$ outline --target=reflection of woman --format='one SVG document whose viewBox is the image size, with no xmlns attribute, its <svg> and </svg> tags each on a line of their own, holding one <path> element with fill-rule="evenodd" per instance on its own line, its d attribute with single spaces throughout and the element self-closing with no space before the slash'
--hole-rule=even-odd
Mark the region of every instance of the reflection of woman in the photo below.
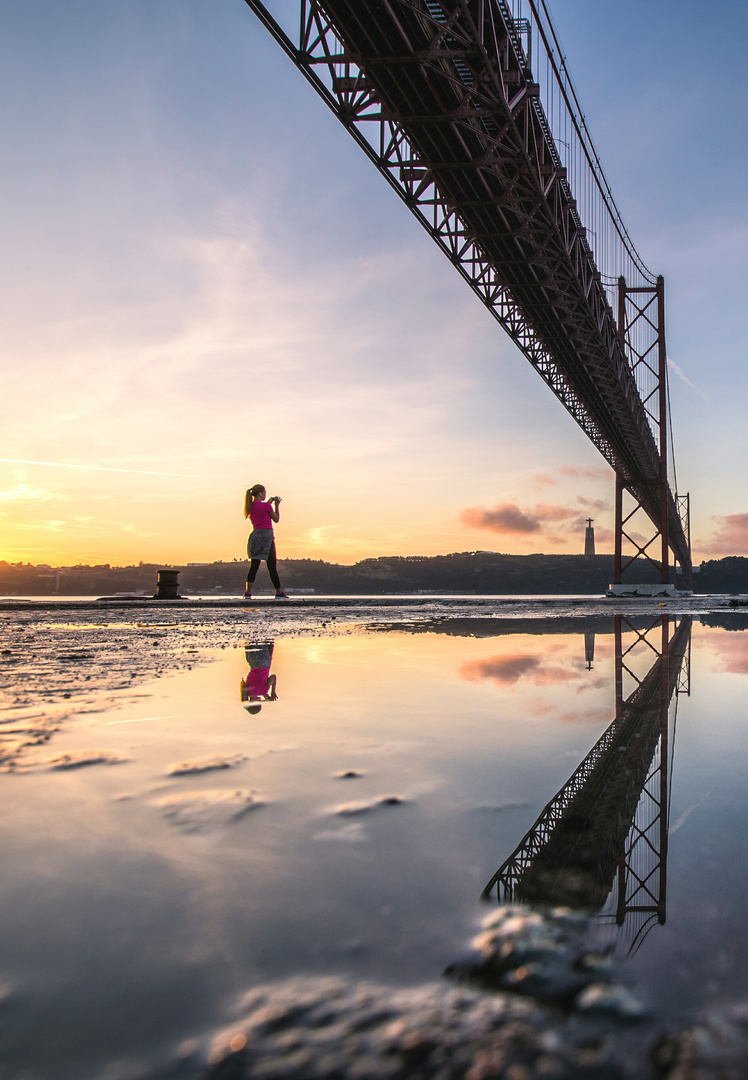
<svg viewBox="0 0 748 1080">
<path fill-rule="evenodd" d="M 245 647 L 245 656 L 250 668 L 245 679 L 240 682 L 240 696 L 243 703 L 249 701 L 250 704 L 245 706 L 248 712 L 253 715 L 259 713 L 263 702 L 277 700 L 276 686 L 277 682 L 276 675 L 270 674 L 274 645 L 273 641 L 261 644 L 249 645 Z"/>
<path fill-rule="evenodd" d="M 280 521 L 279 506 L 282 498 L 275 496 L 266 501 L 266 490 L 263 485 L 257 484 L 247 490 L 245 497 L 244 516 L 250 519 L 253 527 L 249 537 L 247 549 L 250 563 L 243 599 L 251 599 L 252 589 L 261 561 L 266 561 L 269 574 L 275 589 L 275 598 L 280 599 L 288 599 L 281 586 L 276 566 L 276 551 L 273 524 Z"/>
</svg>

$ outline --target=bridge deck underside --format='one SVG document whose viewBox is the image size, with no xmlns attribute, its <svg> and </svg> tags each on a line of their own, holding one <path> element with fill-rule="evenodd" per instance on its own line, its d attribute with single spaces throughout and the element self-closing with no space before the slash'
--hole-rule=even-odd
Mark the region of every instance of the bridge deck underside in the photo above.
<svg viewBox="0 0 748 1080">
<path fill-rule="evenodd" d="M 465 226 L 465 233 L 487 256 L 591 421 L 584 427 L 655 522 L 660 520 L 659 455 L 598 271 L 529 72 L 509 45 L 509 33 L 498 0 L 476 0 L 426 5 L 415 0 L 363 3 L 358 0 L 324 0 L 324 7 L 345 46 L 345 55 L 361 68 L 382 103 L 383 113 L 399 123 L 421 163 Z M 671 545 L 680 561 L 689 563 L 688 549 L 672 495 L 668 494 Z M 447 8 L 454 8 L 448 29 L 442 22 Z"/>
</svg>

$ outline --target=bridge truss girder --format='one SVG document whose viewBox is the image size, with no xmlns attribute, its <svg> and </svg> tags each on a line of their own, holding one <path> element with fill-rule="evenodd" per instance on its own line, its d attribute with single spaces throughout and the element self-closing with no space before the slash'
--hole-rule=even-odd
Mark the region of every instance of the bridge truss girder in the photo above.
<svg viewBox="0 0 748 1080">
<path fill-rule="evenodd" d="M 520 34 L 503 0 L 299 0 L 298 36 L 294 42 L 259 0 L 246 2 L 549 386 L 658 527 L 666 515 L 668 543 L 682 566 L 690 566 L 690 552 L 672 494 L 662 496 L 660 454 L 621 338 L 523 48 Z"/>
</svg>

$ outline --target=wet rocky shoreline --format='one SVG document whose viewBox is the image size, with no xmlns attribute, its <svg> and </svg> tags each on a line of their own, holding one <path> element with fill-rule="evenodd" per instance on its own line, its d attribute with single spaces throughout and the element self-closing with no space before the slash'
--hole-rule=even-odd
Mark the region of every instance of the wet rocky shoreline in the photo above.
<svg viewBox="0 0 748 1080">
<path fill-rule="evenodd" d="M 370 630 L 419 631 L 491 636 L 491 625 L 521 619 L 543 619 L 561 625 L 561 620 L 610 617 L 620 611 L 628 617 L 668 614 L 706 614 L 724 611 L 728 598 L 698 596 L 660 601 L 642 598 L 624 601 L 601 598 L 489 598 L 456 597 L 314 598 L 276 604 L 272 599 L 248 602 L 236 600 L 199 601 L 123 601 L 67 600 L 23 601 L 12 598 L 0 599 L 0 696 L 6 705 L 24 706 L 67 701 L 78 694 L 128 688 L 143 680 L 186 669 L 213 656 L 215 651 L 266 639 L 302 635 L 336 635 Z M 748 620 L 748 611 L 730 612 L 736 620 Z"/>
<path fill-rule="evenodd" d="M 584 949 L 589 919 L 562 909 L 544 913 L 502 905 L 486 919 L 466 958 L 446 971 L 446 979 L 404 989 L 327 977 L 297 977 L 252 988 L 236 1003 L 230 1022 L 211 1034 L 182 1044 L 174 1058 L 148 1079 L 219 1080 L 699 1080 L 743 1080 L 748 1066 L 748 1003 L 735 1004 L 678 1026 L 666 1026 L 619 981 L 620 973 L 608 958 Z"/>
</svg>

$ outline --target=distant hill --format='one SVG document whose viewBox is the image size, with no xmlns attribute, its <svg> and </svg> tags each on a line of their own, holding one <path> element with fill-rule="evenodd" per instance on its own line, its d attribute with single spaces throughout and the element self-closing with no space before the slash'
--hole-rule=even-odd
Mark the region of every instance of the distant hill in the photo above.
<svg viewBox="0 0 748 1080">
<path fill-rule="evenodd" d="M 279 573 L 288 589 L 306 589 L 321 594 L 379 594 L 427 591 L 485 594 L 603 594 L 613 575 L 613 557 L 608 555 L 589 557 L 574 555 L 514 555 L 485 552 L 468 552 L 439 556 L 381 557 L 347 565 L 308 559 L 279 561 Z M 0 562 L 0 595 L 97 595 L 140 591 L 150 596 L 154 591 L 159 564 L 116 567 L 110 565 L 55 567 Z M 234 594 L 242 592 L 248 563 L 238 561 L 180 566 L 180 590 L 186 594 Z M 703 593 L 720 592 L 748 592 L 748 557 L 730 557 L 703 563 L 695 578 L 695 591 Z M 630 568 L 625 578 L 642 583 L 658 581 L 652 565 L 645 563 Z M 258 577 L 258 592 L 272 591 L 264 567 Z"/>
</svg>

